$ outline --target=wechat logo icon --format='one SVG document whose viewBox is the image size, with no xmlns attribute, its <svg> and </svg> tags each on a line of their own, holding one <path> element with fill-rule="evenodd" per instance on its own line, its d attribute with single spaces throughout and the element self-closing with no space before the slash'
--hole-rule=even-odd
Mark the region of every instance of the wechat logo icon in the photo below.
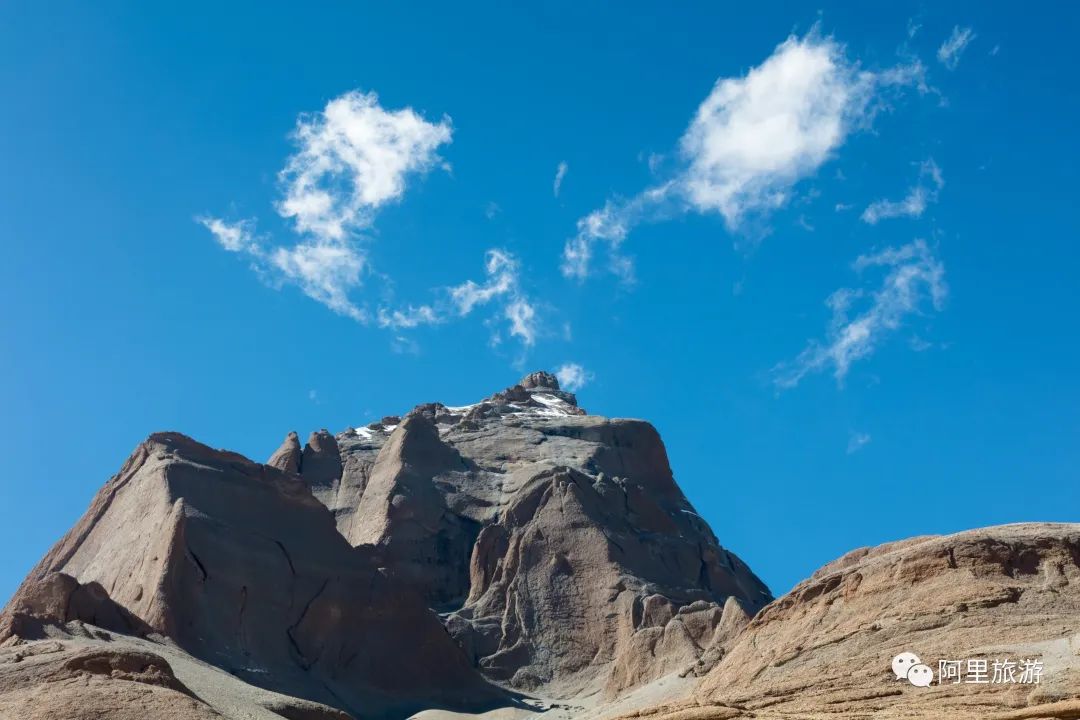
<svg viewBox="0 0 1080 720">
<path fill-rule="evenodd" d="M 910 652 L 903 652 L 893 658 L 891 665 L 896 680 L 906 679 L 913 685 L 919 687 L 928 687 L 933 683 L 934 673 L 930 667 L 922 663 L 918 656 Z"/>
</svg>

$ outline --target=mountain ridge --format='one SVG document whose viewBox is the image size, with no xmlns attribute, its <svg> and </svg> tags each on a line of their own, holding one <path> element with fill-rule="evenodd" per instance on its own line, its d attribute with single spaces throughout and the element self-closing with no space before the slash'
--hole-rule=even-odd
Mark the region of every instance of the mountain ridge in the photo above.
<svg viewBox="0 0 1080 720">
<path fill-rule="evenodd" d="M 34 568 L 0 615 L 0 718 L 300 718 L 314 720 L 429 718 L 603 718 L 628 713 L 667 720 L 730 717 L 905 717 L 941 706 L 958 719 L 983 700 L 1003 709 L 1071 702 L 1080 687 L 1080 596 L 1080 525 L 1016 525 L 899 541 L 845 553 L 779 599 L 717 538 L 676 484 L 663 442 L 649 422 L 588 415 L 550 373 L 540 372 L 468 406 L 423 403 L 407 413 L 339 432 L 315 431 L 304 445 L 293 431 L 264 464 L 172 432 L 150 434 L 99 492 L 85 514 Z M 889 684 L 887 653 L 918 640 L 922 652 L 983 651 L 991 638 L 1023 646 L 1027 636 L 1056 662 L 1046 684 L 1023 696 L 1014 687 L 977 696 Z M 931 626 L 940 630 L 939 643 L 922 638 Z"/>
</svg>

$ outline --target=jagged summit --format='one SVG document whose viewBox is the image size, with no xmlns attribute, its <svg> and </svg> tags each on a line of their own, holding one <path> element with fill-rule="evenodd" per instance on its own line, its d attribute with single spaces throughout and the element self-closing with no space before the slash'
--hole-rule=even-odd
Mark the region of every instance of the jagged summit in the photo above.
<svg viewBox="0 0 1080 720">
<path fill-rule="evenodd" d="M 518 384 L 527 389 L 540 388 L 546 388 L 552 390 L 561 390 L 558 379 L 554 374 L 544 371 L 536 371 L 525 376 Z"/>
<path fill-rule="evenodd" d="M 405 415 L 422 414 L 432 418 L 442 434 L 458 426 L 474 429 L 479 422 L 491 419 L 528 416 L 539 418 L 559 418 L 588 415 L 584 408 L 579 407 L 575 394 L 561 389 L 557 377 L 550 372 L 539 371 L 528 374 L 517 383 L 475 403 L 459 406 L 452 406 L 437 402 L 422 403 Z M 337 436 L 339 442 L 355 438 L 380 447 L 402 420 L 401 416 L 391 415 L 363 426 L 348 428 Z"/>
<path fill-rule="evenodd" d="M 301 451 L 293 434 L 271 459 L 281 462 L 299 456 L 299 474 L 317 498 L 332 511 L 340 534 L 353 546 L 373 548 L 380 562 L 443 614 L 446 627 L 486 678 L 514 688 L 571 696 L 584 692 L 617 693 L 700 661 L 702 649 L 737 632 L 772 597 L 763 583 L 733 554 L 724 550 L 676 485 L 660 437 L 648 422 L 588 415 L 550 372 L 532 372 L 513 385 L 467 406 L 422 403 L 408 412 L 331 436 L 325 431 L 316 432 Z M 544 620 L 558 614 L 559 624 Z"/>
</svg>

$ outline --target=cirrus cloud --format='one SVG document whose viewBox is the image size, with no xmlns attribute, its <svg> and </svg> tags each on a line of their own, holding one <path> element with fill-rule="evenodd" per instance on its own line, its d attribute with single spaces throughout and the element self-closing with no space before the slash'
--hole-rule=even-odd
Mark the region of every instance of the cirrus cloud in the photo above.
<svg viewBox="0 0 1080 720">
<path fill-rule="evenodd" d="M 794 388 L 809 374 L 831 369 L 838 384 L 842 385 L 852 365 L 857 361 L 871 355 L 889 335 L 895 332 L 910 318 L 943 308 L 947 293 L 944 265 L 922 239 L 899 247 L 890 247 L 873 254 L 859 256 L 851 267 L 858 273 L 878 269 L 886 270 L 877 290 L 861 288 L 844 288 L 836 291 L 825 302 L 832 316 L 824 341 L 813 340 L 793 361 L 777 365 L 772 369 L 773 382 L 779 390 Z"/>
</svg>

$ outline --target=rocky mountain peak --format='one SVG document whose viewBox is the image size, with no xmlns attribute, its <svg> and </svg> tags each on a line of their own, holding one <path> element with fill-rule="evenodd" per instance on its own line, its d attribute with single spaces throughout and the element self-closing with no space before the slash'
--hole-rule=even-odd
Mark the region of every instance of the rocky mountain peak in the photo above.
<svg viewBox="0 0 1080 720">
<path fill-rule="evenodd" d="M 663 442 L 649 422 L 588 415 L 550 373 L 537 372 L 479 402 L 457 408 L 433 402 L 338 435 L 319 429 L 304 442 L 292 431 L 265 465 L 173 432 L 150 435 L 98 494 L 87 513 L 35 568 L 0 617 L 0 718 L 98 720 L 104 713 L 41 710 L 45 707 L 92 708 L 94 691 L 138 720 L 203 720 L 284 717 L 317 720 L 401 720 L 407 717 L 528 717 L 537 698 L 548 704 L 548 720 L 597 719 L 657 701 L 656 691 L 698 684 L 692 699 L 633 718 L 711 718 L 792 717 L 883 717 L 975 718 L 971 708 L 1044 704 L 1053 711 L 993 717 L 1079 717 L 1080 525 L 1023 525 L 906 541 L 849 553 L 777 600 L 746 564 L 722 545 L 676 484 Z M 1046 659 L 1047 681 L 1024 699 L 1009 685 L 969 695 L 929 693 L 911 699 L 892 682 L 882 658 L 914 648 L 929 658 L 983 656 L 992 651 Z M 131 688 L 135 676 L 165 689 Z M 589 704 L 608 707 L 603 716 L 581 712 Z"/>
<path fill-rule="evenodd" d="M 551 373 L 544 371 L 536 371 L 525 376 L 518 384 L 527 389 L 537 389 L 544 388 L 552 390 L 561 390 L 560 385 L 556 376 Z"/>
</svg>

